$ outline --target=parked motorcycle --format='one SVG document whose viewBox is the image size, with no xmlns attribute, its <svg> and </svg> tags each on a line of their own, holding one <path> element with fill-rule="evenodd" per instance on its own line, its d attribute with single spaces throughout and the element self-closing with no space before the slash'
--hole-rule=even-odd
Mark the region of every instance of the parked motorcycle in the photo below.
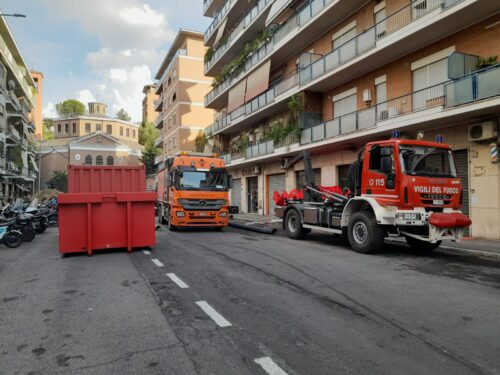
<svg viewBox="0 0 500 375">
<path fill-rule="evenodd" d="M 18 230 L 22 233 L 23 241 L 27 242 L 31 242 L 35 238 L 36 234 L 35 228 L 33 224 L 33 215 L 29 214 L 23 212 L 23 200 L 19 197 L 12 206 L 7 209 L 4 209 L 3 215 L 8 219 L 14 219 L 13 228 Z"/>
<path fill-rule="evenodd" d="M 40 207 L 38 203 L 38 199 L 36 197 L 29 205 L 26 209 L 24 213 L 32 215 L 33 224 L 36 232 L 38 234 L 45 232 L 49 225 L 49 220 L 48 218 L 51 214 L 51 210 L 46 207 Z"/>
<path fill-rule="evenodd" d="M 14 228 L 16 221 L 15 219 L 11 220 L 0 222 L 0 243 L 4 244 L 10 248 L 17 248 L 22 244 L 23 240 L 23 234 L 18 230 Z"/>
</svg>

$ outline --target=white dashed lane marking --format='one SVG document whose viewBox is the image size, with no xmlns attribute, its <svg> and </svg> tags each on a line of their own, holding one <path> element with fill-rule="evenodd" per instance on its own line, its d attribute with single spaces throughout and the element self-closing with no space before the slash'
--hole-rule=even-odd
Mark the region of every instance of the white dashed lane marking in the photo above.
<svg viewBox="0 0 500 375">
<path fill-rule="evenodd" d="M 173 273 L 167 273 L 166 276 L 167 276 L 176 284 L 181 288 L 185 289 L 190 287 L 176 275 Z"/>
<path fill-rule="evenodd" d="M 228 321 L 214 309 L 205 301 L 199 301 L 195 303 L 217 324 L 217 325 L 222 328 L 232 326 L 232 324 Z"/>
<path fill-rule="evenodd" d="M 163 263 L 161 262 L 157 259 L 151 259 L 154 264 L 159 267 L 164 267 Z"/>
<path fill-rule="evenodd" d="M 254 360 L 257 364 L 258 364 L 270 375 L 288 375 L 285 371 L 278 366 L 270 357 L 261 357 L 263 358 L 258 358 Z"/>
<path fill-rule="evenodd" d="M 151 252 L 147 250 L 143 250 L 143 253 L 146 255 L 151 255 Z"/>
</svg>

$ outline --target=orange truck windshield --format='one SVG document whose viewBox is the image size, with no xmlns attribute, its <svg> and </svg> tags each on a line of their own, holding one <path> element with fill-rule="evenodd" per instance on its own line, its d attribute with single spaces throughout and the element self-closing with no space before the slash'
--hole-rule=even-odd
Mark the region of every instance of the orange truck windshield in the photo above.
<svg viewBox="0 0 500 375">
<path fill-rule="evenodd" d="M 221 171 L 185 171 L 180 172 L 179 180 L 177 188 L 180 190 L 223 191 L 228 191 L 228 177 L 227 172 Z"/>
</svg>

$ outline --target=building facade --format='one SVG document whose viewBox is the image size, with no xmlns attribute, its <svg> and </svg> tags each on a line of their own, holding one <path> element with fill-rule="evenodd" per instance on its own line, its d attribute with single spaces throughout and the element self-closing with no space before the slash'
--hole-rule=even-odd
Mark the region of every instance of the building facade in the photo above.
<svg viewBox="0 0 500 375">
<path fill-rule="evenodd" d="M 500 168 L 492 155 L 499 142 L 498 127 L 500 116 L 500 66 L 496 63 L 500 50 L 500 16 L 497 3 L 486 0 L 421 0 L 349 1 L 315 0 L 309 1 L 261 0 L 255 3 L 210 0 L 204 3 L 205 15 L 215 18 L 203 36 L 208 50 L 205 60 L 205 74 L 214 77 L 214 87 L 205 97 L 205 107 L 216 110 L 216 120 L 205 132 L 214 139 L 213 148 L 223 153 L 235 181 L 231 196 L 232 204 L 240 206 L 241 211 L 272 215 L 274 209 L 273 192 L 303 187 L 303 165 L 297 164 L 294 171 L 285 171 L 279 166 L 287 159 L 304 150 L 310 150 L 317 184 L 346 186 L 347 168 L 367 142 L 386 138 L 397 128 L 405 138 L 414 138 L 421 132 L 425 140 L 440 135 L 453 148 L 458 170 L 464 189 L 463 211 L 470 215 L 473 222 L 469 235 L 500 239 Z"/>
<path fill-rule="evenodd" d="M 43 125 L 43 94 L 44 76 L 42 72 L 32 70 L 31 73 L 36 86 L 37 92 L 35 103 L 30 118 L 34 125 L 35 129 L 35 137 L 38 141 L 42 139 Z"/>
<path fill-rule="evenodd" d="M 156 85 L 154 84 L 144 85 L 143 92 L 144 96 L 142 104 L 142 122 L 143 124 L 147 122 L 154 123 L 158 117 L 158 113 L 155 109 L 155 102 L 158 100 L 159 96 L 156 92 Z"/>
<path fill-rule="evenodd" d="M 162 155 L 156 160 L 160 162 L 168 155 L 173 155 L 180 151 L 195 151 L 195 139 L 199 134 L 203 134 L 204 129 L 214 121 L 214 110 L 204 108 L 203 100 L 211 87 L 212 80 L 206 77 L 203 72 L 205 48 L 203 38 L 203 33 L 181 29 L 177 35 L 171 47 L 161 65 L 155 77 L 158 81 L 155 92 L 160 96 L 155 103 L 155 108 L 159 113 L 158 117 L 155 122 L 155 126 L 162 131 L 155 144 L 162 149 Z"/>
<path fill-rule="evenodd" d="M 52 125 L 55 138 L 41 143 L 40 160 L 41 171 L 40 176 L 40 188 L 44 189 L 55 171 L 66 171 L 68 165 L 140 165 L 143 148 L 138 142 L 140 125 L 107 116 L 107 106 L 103 103 L 92 102 L 88 106 L 88 114 L 72 117 L 54 119 Z"/>
<path fill-rule="evenodd" d="M 38 170 L 36 160 L 36 149 L 34 138 L 35 127 L 30 119 L 31 113 L 36 103 L 36 92 L 37 88 L 33 78 L 10 30 L 4 18 L 0 16 L 0 199 L 14 198 L 33 192 Z"/>
<path fill-rule="evenodd" d="M 88 114 L 79 116 L 64 118 L 58 118 L 53 120 L 53 131 L 56 139 L 81 137 L 96 132 L 101 132 L 112 136 L 118 139 L 138 144 L 139 130 L 140 125 L 133 123 L 106 116 L 107 106 L 102 103 L 89 103 Z"/>
</svg>

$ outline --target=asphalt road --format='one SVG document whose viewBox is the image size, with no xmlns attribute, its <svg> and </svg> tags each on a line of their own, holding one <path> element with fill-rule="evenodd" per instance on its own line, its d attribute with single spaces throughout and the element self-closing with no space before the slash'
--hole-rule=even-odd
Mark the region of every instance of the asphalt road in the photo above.
<svg viewBox="0 0 500 375">
<path fill-rule="evenodd" d="M 439 253 L 431 257 L 420 256 L 403 247 L 389 245 L 378 255 L 360 255 L 328 236 L 314 234 L 303 241 L 291 241 L 280 233 L 273 236 L 228 229 L 223 232 L 199 231 L 167 232 L 164 227 L 157 235 L 158 245 L 149 252 L 109 252 L 61 258 L 57 255 L 55 230 L 37 237 L 34 243 L 15 249 L 0 247 L 0 374 L 274 374 L 500 374 L 500 263 L 463 256 Z"/>
</svg>

